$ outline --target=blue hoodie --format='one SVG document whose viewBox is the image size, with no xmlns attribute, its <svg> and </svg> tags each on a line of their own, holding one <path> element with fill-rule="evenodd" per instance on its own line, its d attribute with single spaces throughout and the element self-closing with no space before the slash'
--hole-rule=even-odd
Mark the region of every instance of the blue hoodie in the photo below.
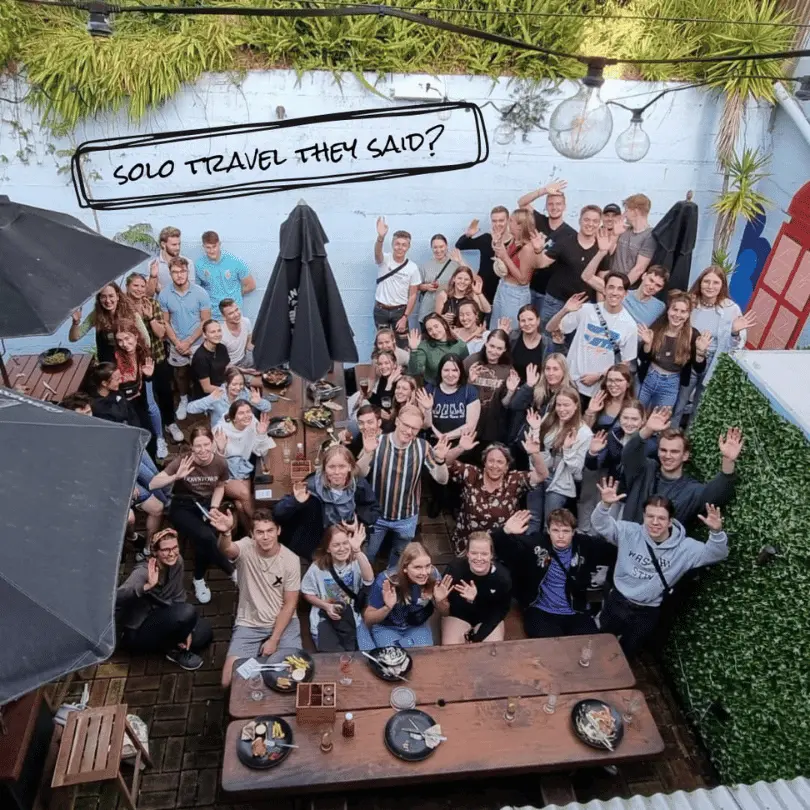
<svg viewBox="0 0 810 810">
<path fill-rule="evenodd" d="M 649 554 L 648 544 L 652 547 L 667 583 L 671 587 L 690 570 L 722 561 L 728 556 L 728 538 L 725 532 L 711 532 L 706 543 L 687 537 L 683 526 L 678 520 L 673 520 L 670 537 L 659 544 L 652 540 L 643 525 L 614 519 L 601 502 L 594 510 L 591 520 L 592 528 L 609 542 L 618 547 L 618 554 L 614 575 L 614 585 L 624 597 L 637 604 L 651 607 L 660 605 L 663 597 L 664 587 Z"/>
</svg>

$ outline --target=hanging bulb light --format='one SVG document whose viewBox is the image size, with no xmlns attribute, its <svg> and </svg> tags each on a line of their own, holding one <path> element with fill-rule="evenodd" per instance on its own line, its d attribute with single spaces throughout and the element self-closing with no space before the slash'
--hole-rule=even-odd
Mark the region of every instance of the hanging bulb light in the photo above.
<svg viewBox="0 0 810 810">
<path fill-rule="evenodd" d="M 612 114 L 600 95 L 600 88 L 604 83 L 603 71 L 604 67 L 602 62 L 595 60 L 588 64 L 588 73 L 581 81 L 579 90 L 574 96 L 560 103 L 553 113 L 549 123 L 549 135 L 551 143 L 561 155 L 574 159 L 588 159 L 602 150 L 611 136 L 613 124 Z"/>
<path fill-rule="evenodd" d="M 496 142 L 501 145 L 507 145 L 513 142 L 515 138 L 515 128 L 511 123 L 504 121 L 496 127 L 493 134 Z"/>
<path fill-rule="evenodd" d="M 452 114 L 452 109 L 442 108 L 437 113 L 437 118 L 441 121 L 447 121 L 451 118 Z M 444 101 L 446 104 L 449 100 L 445 97 Z"/>
<path fill-rule="evenodd" d="M 106 3 L 102 0 L 99 2 L 91 2 L 84 7 L 89 13 L 89 18 L 86 27 L 87 32 L 96 37 L 108 37 L 113 35 L 113 29 L 110 20 L 111 10 Z"/>
<path fill-rule="evenodd" d="M 650 146 L 650 138 L 642 127 L 642 110 L 633 110 L 630 126 L 617 137 L 615 144 L 617 156 L 625 162 L 635 162 L 644 158 L 648 153 Z"/>
</svg>

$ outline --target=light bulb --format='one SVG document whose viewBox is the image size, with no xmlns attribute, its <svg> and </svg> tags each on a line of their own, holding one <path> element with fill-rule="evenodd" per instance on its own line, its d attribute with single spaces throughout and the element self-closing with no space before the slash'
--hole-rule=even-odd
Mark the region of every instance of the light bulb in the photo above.
<svg viewBox="0 0 810 810">
<path fill-rule="evenodd" d="M 641 111 L 633 111 L 630 126 L 617 137 L 615 144 L 616 155 L 625 162 L 635 162 L 644 158 L 650 149 L 650 138 L 642 127 Z"/>
<path fill-rule="evenodd" d="M 611 136 L 613 124 L 612 115 L 608 106 L 602 101 L 599 89 L 604 82 L 602 65 L 593 62 L 588 68 L 588 74 L 581 81 L 581 86 L 574 96 L 562 102 L 554 111 L 549 122 L 549 137 L 553 146 L 560 154 L 573 159 L 585 159 L 593 156 L 602 150 Z"/>
<path fill-rule="evenodd" d="M 440 109 L 437 113 L 437 118 L 441 121 L 446 121 L 450 119 L 452 115 L 452 109 L 443 108 L 445 109 Z"/>
<path fill-rule="evenodd" d="M 503 145 L 507 145 L 513 142 L 515 138 L 515 129 L 513 125 L 507 122 L 503 122 L 494 129 L 494 138 L 497 143 Z"/>
</svg>

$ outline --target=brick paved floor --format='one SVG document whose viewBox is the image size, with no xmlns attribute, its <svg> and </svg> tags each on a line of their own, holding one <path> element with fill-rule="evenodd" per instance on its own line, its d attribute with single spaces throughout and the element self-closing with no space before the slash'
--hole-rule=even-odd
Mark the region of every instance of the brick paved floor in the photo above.
<svg viewBox="0 0 810 810">
<path fill-rule="evenodd" d="M 229 805 L 218 791 L 224 730 L 228 721 L 225 697 L 219 683 L 235 609 L 235 589 L 229 578 L 213 570 L 208 577 L 213 599 L 200 610 L 214 625 L 214 642 L 201 670 L 187 674 L 162 658 L 132 658 L 118 652 L 107 662 L 82 672 L 70 695 L 79 693 L 84 682 L 90 682 L 90 705 L 101 705 L 127 702 L 130 712 L 138 715 L 148 724 L 154 768 L 143 776 L 139 810 L 171 810 L 178 808 L 237 810 L 291 810 L 295 807 L 310 810 L 437 810 L 441 808 L 487 810 L 508 805 L 542 804 L 536 777 L 527 776 L 475 783 L 473 788 L 463 782 L 416 788 L 322 797 L 297 803 L 292 798 L 248 805 Z M 717 782 L 651 658 L 641 660 L 635 667 L 639 689 L 643 689 L 667 748 L 661 759 L 621 767 L 615 777 L 598 768 L 579 771 L 571 776 L 579 801 L 711 787 Z M 444 519 L 423 519 L 421 538 L 439 563 L 449 560 L 449 533 Z M 76 810 L 115 810 L 119 798 L 113 789 L 83 789 L 75 801 Z M 515 637 L 520 633 L 514 616 L 508 624 L 507 637 Z M 127 553 L 123 568 L 127 571 L 132 564 L 132 552 Z M 188 593 L 193 593 L 188 572 Z M 190 570 L 186 553 L 186 571 Z"/>
</svg>

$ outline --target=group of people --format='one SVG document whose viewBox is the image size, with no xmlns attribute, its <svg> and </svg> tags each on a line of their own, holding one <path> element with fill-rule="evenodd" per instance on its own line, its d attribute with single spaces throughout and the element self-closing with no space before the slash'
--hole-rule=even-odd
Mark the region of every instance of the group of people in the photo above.
<svg viewBox="0 0 810 810">
<path fill-rule="evenodd" d="M 491 212 L 491 233 L 481 233 L 475 220 L 450 251 L 444 235 L 431 238 L 432 258 L 421 267 L 408 258 L 411 234 L 395 231 L 390 254 L 383 252 L 389 227 L 377 220 L 374 371 L 349 401 L 349 426 L 318 460 L 315 472 L 270 510 L 255 508 L 249 481 L 255 461 L 274 449 L 266 429 L 272 397 L 251 387 L 250 325 L 241 314 L 241 297 L 256 286 L 243 263 L 221 251 L 217 234 L 203 234 L 205 260 L 195 264 L 180 255 L 179 231 L 161 231 L 161 254 L 147 278 L 133 273 L 124 291 L 111 284 L 100 291 L 92 315 L 74 318 L 74 340 L 95 325 L 98 356 L 95 397 L 65 405 L 150 429 L 154 441 L 143 457 L 134 501 L 147 515 L 147 553 L 118 591 L 123 641 L 135 651 L 161 651 L 186 669 L 195 669 L 212 630 L 184 596 L 179 537 L 193 541 L 195 599 L 203 604 L 212 598 L 204 577 L 212 564 L 232 575 L 239 592 L 236 622 L 221 681 L 228 686 L 234 660 L 300 646 L 299 597 L 309 608 L 309 632 L 318 650 L 354 650 L 396 645 L 458 644 L 502 640 L 506 615 L 516 599 L 529 637 L 613 632 L 630 655 L 648 641 L 676 582 L 695 568 L 718 562 L 729 554 L 720 509 L 732 497 L 743 435 L 734 427 L 719 437 L 719 473 L 705 484 L 686 475 L 691 442 L 681 427 L 690 400 L 694 408 L 719 354 L 741 344 L 754 321 L 731 302 L 723 269 L 710 265 L 688 291 L 672 291 L 661 301 L 669 273 L 649 263 L 655 248 L 646 196 L 634 195 L 619 206 L 585 206 L 575 230 L 565 223 L 565 182 L 555 182 L 521 197 L 515 212 L 499 205 Z M 423 489 L 429 513 L 452 512 L 454 560 L 441 572 L 417 536 Z M 174 457 L 159 470 L 164 427 L 171 439 L 187 440 L 191 453 Z M 184 433 L 178 424 L 189 414 L 207 414 L 210 421 Z M 688 536 L 702 522 L 709 530 L 707 543 Z M 465 264 L 462 251 L 479 253 L 478 270 Z M 545 198 L 546 214 L 533 210 Z"/>
</svg>

